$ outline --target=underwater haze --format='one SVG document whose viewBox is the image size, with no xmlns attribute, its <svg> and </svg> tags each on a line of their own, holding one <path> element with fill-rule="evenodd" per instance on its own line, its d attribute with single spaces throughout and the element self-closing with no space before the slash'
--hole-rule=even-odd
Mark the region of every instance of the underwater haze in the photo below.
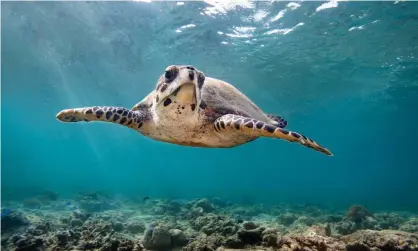
<svg viewBox="0 0 418 251">
<path fill-rule="evenodd" d="M 64 198 L 81 192 L 104 191 L 126 197 L 180 199 L 215 197 L 242 204 L 277 204 L 281 203 L 321 205 L 325 207 L 344 208 L 354 204 L 361 204 L 372 210 L 418 211 L 418 131 L 416 127 L 418 120 L 418 2 L 310 2 L 285 2 L 279 1 L 226 3 L 222 1 L 188 2 L 1 2 L 1 201 L 26 199 L 42 191 L 54 191 Z M 266 112 L 281 116 L 287 120 L 289 129 L 306 135 L 329 149 L 335 156 L 330 157 L 294 143 L 278 139 L 263 138 L 235 148 L 215 149 L 187 147 L 155 141 L 121 125 L 98 122 L 65 124 L 56 119 L 56 114 L 62 109 L 100 105 L 132 107 L 152 91 L 166 67 L 174 64 L 192 65 L 208 76 L 224 80 L 234 85 Z"/>
</svg>

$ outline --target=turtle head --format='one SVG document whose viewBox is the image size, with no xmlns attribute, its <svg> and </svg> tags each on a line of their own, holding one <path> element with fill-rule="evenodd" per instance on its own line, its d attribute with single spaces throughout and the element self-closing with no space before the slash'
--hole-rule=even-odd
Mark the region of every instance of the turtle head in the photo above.
<svg viewBox="0 0 418 251">
<path fill-rule="evenodd" d="M 163 103 L 171 96 L 180 102 L 187 103 L 196 104 L 196 108 L 200 106 L 201 100 L 201 90 L 205 81 L 205 77 L 204 73 L 189 65 L 170 65 L 165 70 L 158 80 L 155 90 L 142 101 L 135 105 L 132 110 L 142 109 L 144 107 L 158 106 L 159 104 Z"/>
<path fill-rule="evenodd" d="M 188 65 L 172 65 L 167 67 L 161 77 L 160 77 L 156 86 L 156 98 L 157 104 L 165 101 L 166 98 L 172 95 L 176 96 L 176 99 L 185 102 L 196 102 L 199 106 L 201 95 L 201 90 L 205 79 L 205 75 L 203 73 L 192 66 Z"/>
</svg>

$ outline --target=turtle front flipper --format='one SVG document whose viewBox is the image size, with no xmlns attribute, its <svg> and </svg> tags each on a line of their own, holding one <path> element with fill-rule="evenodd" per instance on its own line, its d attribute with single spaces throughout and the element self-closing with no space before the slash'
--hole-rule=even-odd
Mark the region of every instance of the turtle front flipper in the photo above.
<svg viewBox="0 0 418 251">
<path fill-rule="evenodd" d="M 90 107 L 67 109 L 63 110 L 59 112 L 56 116 L 57 119 L 62 122 L 85 122 L 96 121 L 109 122 L 118 124 L 126 126 L 137 130 L 142 127 L 144 120 L 146 117 L 144 111 L 133 111 L 122 107 L 102 106 L 94 106 Z"/>
<path fill-rule="evenodd" d="M 290 142 L 297 142 L 305 146 L 330 156 L 334 155 L 327 149 L 321 146 L 312 140 L 301 134 L 294 132 L 292 132 L 274 125 L 255 119 L 231 114 L 227 114 L 215 120 L 214 125 L 215 130 L 219 133 L 228 133 L 232 131 L 238 131 L 245 135 L 261 137 L 261 136 L 273 138 L 278 138 L 286 140 Z"/>
</svg>

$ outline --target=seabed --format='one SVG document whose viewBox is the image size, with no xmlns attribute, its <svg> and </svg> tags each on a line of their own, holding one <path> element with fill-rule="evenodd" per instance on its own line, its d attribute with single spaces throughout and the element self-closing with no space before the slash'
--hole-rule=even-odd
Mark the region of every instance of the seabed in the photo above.
<svg viewBox="0 0 418 251">
<path fill-rule="evenodd" d="M 199 198 L 187 201 L 140 198 L 122 199 L 100 193 L 91 193 L 79 194 L 71 199 L 62 199 L 54 192 L 46 192 L 19 202 L 6 201 L 2 203 L 1 229 L 2 233 L 1 245 L 3 250 L 63 250 L 138 251 L 142 250 L 227 251 L 237 250 L 330 251 L 389 251 L 418 250 L 418 216 L 407 212 L 371 212 L 359 205 L 354 205 L 341 212 L 310 205 L 291 205 L 283 204 L 272 206 L 254 205 L 250 206 L 236 205 L 218 198 Z"/>
</svg>

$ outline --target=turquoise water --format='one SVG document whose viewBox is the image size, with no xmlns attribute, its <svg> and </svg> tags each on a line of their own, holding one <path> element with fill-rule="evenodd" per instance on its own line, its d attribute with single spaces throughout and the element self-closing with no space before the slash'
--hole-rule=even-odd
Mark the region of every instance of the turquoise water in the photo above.
<svg viewBox="0 0 418 251">
<path fill-rule="evenodd" d="M 24 199 L 43 190 L 52 190 L 71 197 L 75 192 L 103 190 L 123 196 L 148 196 L 152 198 L 187 198 L 216 196 L 240 203 L 278 203 L 319 204 L 326 207 L 346 207 L 352 204 L 362 204 L 373 210 L 418 210 L 417 130 L 418 84 L 418 3 L 412 2 L 260 2 L 237 5 L 209 2 L 173 2 L 2 2 L 1 80 L 2 94 L 1 142 L 2 146 L 1 175 L 2 200 Z M 288 128 L 305 134 L 331 150 L 335 156 L 329 157 L 298 145 L 275 139 L 263 139 L 232 149 L 205 149 L 184 147 L 150 140 L 131 130 L 114 124 L 96 123 L 62 124 L 54 117 L 61 109 L 98 105 L 122 106 L 130 108 L 149 93 L 166 67 L 172 64 L 190 64 L 209 76 L 228 81 L 242 91 L 266 112 L 283 116 L 289 123 Z"/>
</svg>

